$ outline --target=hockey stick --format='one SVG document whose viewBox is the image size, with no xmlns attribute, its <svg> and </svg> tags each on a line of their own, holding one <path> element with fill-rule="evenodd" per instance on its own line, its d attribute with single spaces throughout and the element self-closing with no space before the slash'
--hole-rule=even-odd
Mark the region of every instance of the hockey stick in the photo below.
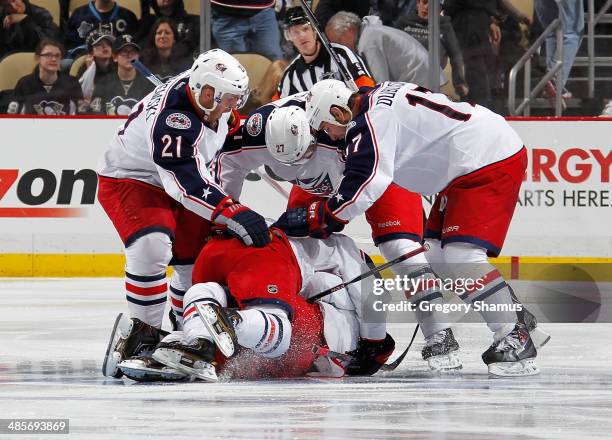
<svg viewBox="0 0 612 440">
<path fill-rule="evenodd" d="M 305 0 L 300 0 L 301 6 L 308 19 L 312 25 L 326 51 L 328 52 L 331 58 L 336 65 L 344 83 L 354 92 L 358 92 L 358 88 L 348 69 L 342 64 L 336 52 L 332 49 L 331 44 L 325 34 L 319 28 L 319 23 Z"/>
<path fill-rule="evenodd" d="M 262 171 L 258 168 L 250 171 L 256 174 L 272 187 L 274 190 L 286 199 L 289 199 L 289 194 L 279 183 L 279 182 L 270 177 L 265 170 Z"/>
<path fill-rule="evenodd" d="M 345 353 L 341 353 L 330 350 L 328 348 L 320 346 L 314 344 L 312 348 L 312 352 L 316 355 L 325 357 L 336 358 L 342 361 L 350 362 L 356 359 L 355 357 L 349 354 Z"/>
<path fill-rule="evenodd" d="M 349 285 L 364 279 L 382 271 L 394 265 L 421 253 L 426 251 L 429 247 L 426 243 L 418 248 L 412 251 L 398 257 L 379 266 L 376 266 L 370 270 L 344 283 L 338 284 L 338 285 L 319 293 L 307 299 L 307 303 L 312 303 L 319 299 L 331 294 L 344 288 Z"/>
<path fill-rule="evenodd" d="M 144 64 L 137 59 L 133 59 L 131 62 L 135 69 L 153 84 L 156 86 L 163 84 L 163 82 L 156 77 Z"/>
<path fill-rule="evenodd" d="M 391 363 L 383 365 L 380 370 L 385 372 L 394 371 L 400 364 L 406 356 L 413 343 L 419 329 L 420 327 L 418 323 L 415 328 L 414 332 L 408 346 L 400 356 L 396 360 Z"/>
</svg>

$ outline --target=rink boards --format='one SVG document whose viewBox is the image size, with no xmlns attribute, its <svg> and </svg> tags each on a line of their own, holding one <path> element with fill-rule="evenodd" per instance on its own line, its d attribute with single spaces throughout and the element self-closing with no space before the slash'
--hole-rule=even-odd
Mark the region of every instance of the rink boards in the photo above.
<svg viewBox="0 0 612 440">
<path fill-rule="evenodd" d="M 123 119 L 0 118 L 0 129 L 3 135 L 0 175 L 0 276 L 121 276 L 123 268 L 122 244 L 96 199 L 97 182 L 95 171 L 106 144 Z M 595 279 L 612 282 L 612 150 L 611 145 L 612 119 L 513 119 L 509 122 L 521 136 L 529 150 L 529 167 L 509 234 L 502 255 L 496 262 L 512 278 L 528 279 L 554 277 L 554 267 L 586 267 Z M 286 198 L 262 180 L 251 174 L 241 201 L 268 217 L 275 218 L 283 211 Z M 361 218 L 352 222 L 346 230 L 367 252 L 377 255 L 376 249 L 371 243 L 369 225 Z M 424 207 L 429 210 L 431 199 L 424 198 Z M 547 271 L 538 270 L 541 264 L 547 265 Z M 288 190 L 290 184 L 279 182 Z"/>
</svg>

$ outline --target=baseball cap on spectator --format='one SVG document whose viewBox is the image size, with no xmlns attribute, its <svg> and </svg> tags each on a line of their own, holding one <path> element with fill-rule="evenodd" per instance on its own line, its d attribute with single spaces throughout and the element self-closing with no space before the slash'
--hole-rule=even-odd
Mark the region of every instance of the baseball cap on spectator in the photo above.
<svg viewBox="0 0 612 440">
<path fill-rule="evenodd" d="M 94 30 L 88 34 L 86 40 L 87 48 L 90 52 L 94 46 L 104 40 L 108 41 L 111 46 L 115 42 L 115 37 L 109 33 L 98 31 L 100 30 Z"/>
<path fill-rule="evenodd" d="M 140 46 L 135 42 L 135 38 L 128 34 L 123 34 L 115 39 L 112 49 L 113 53 L 117 53 L 127 46 L 131 46 L 135 48 L 139 53 L 141 50 Z"/>
</svg>

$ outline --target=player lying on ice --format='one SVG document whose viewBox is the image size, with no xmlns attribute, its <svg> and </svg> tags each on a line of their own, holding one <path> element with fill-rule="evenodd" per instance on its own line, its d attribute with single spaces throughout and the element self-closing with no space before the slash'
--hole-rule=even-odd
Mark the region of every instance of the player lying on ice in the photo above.
<svg viewBox="0 0 612 440">
<path fill-rule="evenodd" d="M 193 284 L 184 297 L 183 331 L 169 333 L 153 349 L 152 356 L 132 356 L 145 334 L 161 336 L 166 334 L 133 318 L 120 316 L 112 335 L 105 363 L 108 367 L 108 375 L 120 376 L 120 371 L 136 380 L 168 380 L 189 377 L 216 382 L 219 373 L 241 378 L 299 377 L 309 373 L 338 377 L 346 373 L 354 375 L 369 375 L 375 373 L 394 351 L 394 341 L 386 332 L 384 315 L 370 323 L 363 321 L 362 307 L 369 293 L 361 290 L 370 283 L 354 283 L 322 300 L 310 305 L 304 296 L 315 294 L 355 277 L 366 270 L 361 252 L 350 238 L 337 233 L 325 240 L 309 239 L 288 239 L 282 231 L 272 227 L 270 244 L 262 248 L 249 247 L 236 238 L 216 236 L 206 244 L 195 263 L 193 273 Z M 352 359 L 320 356 L 312 351 L 313 346 L 325 347 L 339 353 L 351 352 Z"/>
<path fill-rule="evenodd" d="M 290 209 L 276 223 L 290 235 L 324 237 L 342 229 L 346 223 L 375 204 L 392 184 L 423 195 L 437 195 L 427 222 L 425 235 L 431 247 L 426 256 L 436 273 L 453 278 L 480 280 L 480 288 L 460 296 L 467 303 L 481 302 L 490 306 L 502 305 L 511 307 L 494 307 L 480 312 L 493 334 L 493 344 L 481 355 L 491 374 L 506 376 L 517 376 L 538 374 L 535 362 L 537 351 L 530 333 L 536 331 L 535 322 L 512 310 L 514 294 L 501 275 L 487 260 L 487 256 L 499 256 L 517 201 L 519 189 L 527 166 L 527 155 L 522 141 L 502 117 L 481 106 L 451 101 L 444 96 L 410 83 L 384 82 L 373 88 L 363 88 L 354 93 L 340 81 L 329 79 L 316 83 L 306 97 L 306 113 L 312 129 L 324 131 L 333 140 L 345 139 L 346 145 L 346 164 L 342 179 L 335 195 L 324 201 L 315 201 L 306 208 Z"/>
<path fill-rule="evenodd" d="M 287 205 L 288 209 L 308 206 L 316 201 L 325 200 L 335 194 L 342 179 L 346 161 L 346 145 L 343 139 L 333 141 L 323 132 L 316 133 L 316 138 L 312 136 L 305 111 L 307 91 L 262 106 L 251 113 L 239 131 L 229 137 L 214 162 L 214 178 L 232 198 L 239 200 L 246 175 L 252 170 L 264 165 L 279 177 L 294 184 Z M 374 243 L 388 262 L 419 248 L 423 237 L 423 210 L 421 196 L 392 183 L 377 201 L 365 211 L 365 217 L 371 228 Z M 452 370 L 462 368 L 458 353 L 459 346 L 449 326 L 446 314 L 435 311 L 426 313 L 417 309 L 416 316 L 425 340 L 422 355 L 432 371 Z M 394 274 L 426 283 L 435 276 L 422 252 L 393 266 Z M 442 293 L 433 286 L 407 297 L 416 306 L 423 301 L 434 303 L 442 302 Z"/>
</svg>

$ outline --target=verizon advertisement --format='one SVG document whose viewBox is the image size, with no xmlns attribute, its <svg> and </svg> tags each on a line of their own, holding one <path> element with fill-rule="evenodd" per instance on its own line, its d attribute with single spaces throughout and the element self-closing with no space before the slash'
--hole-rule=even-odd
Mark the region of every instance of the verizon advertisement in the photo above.
<svg viewBox="0 0 612 440">
<path fill-rule="evenodd" d="M 0 164 L 0 253 L 13 254 L 120 254 L 123 246 L 95 197 L 97 186 L 95 170 L 107 143 L 123 120 L 111 119 L 56 119 L 0 118 L 0 130 L 3 134 L 3 152 Z M 611 180 L 612 158 L 612 120 L 510 120 L 529 150 L 529 165 L 512 226 L 502 255 L 515 256 L 557 256 L 612 257 L 612 187 Z M 289 184 L 283 182 L 275 189 L 255 174 L 251 174 L 241 200 L 267 217 L 276 218 L 286 205 L 282 190 L 289 190 Z M 346 230 L 371 253 L 369 225 L 362 219 L 357 219 Z M 428 209 L 432 200 L 424 199 L 424 206 Z"/>
</svg>

